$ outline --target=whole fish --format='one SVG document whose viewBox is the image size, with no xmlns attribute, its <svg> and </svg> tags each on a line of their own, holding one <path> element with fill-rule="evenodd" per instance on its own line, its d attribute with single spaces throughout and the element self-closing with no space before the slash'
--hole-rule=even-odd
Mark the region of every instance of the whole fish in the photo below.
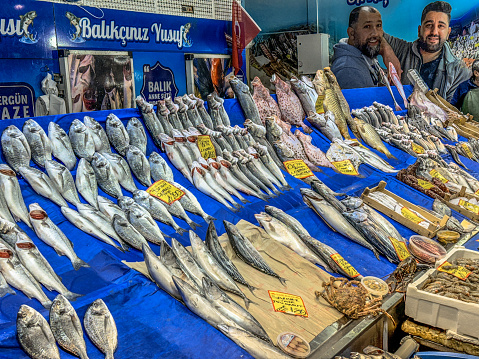
<svg viewBox="0 0 479 359">
<path fill-rule="evenodd" d="M 238 166 L 243 174 L 255 185 L 272 197 L 275 197 L 280 194 L 280 193 L 264 175 L 260 171 L 255 165 L 254 163 L 251 163 L 251 158 L 244 156 L 242 152 L 236 151 L 232 154 L 239 159 Z"/>
<path fill-rule="evenodd" d="M 186 94 L 181 97 L 182 101 L 186 107 L 186 113 L 185 128 L 187 128 L 193 126 L 197 126 L 197 125 L 202 123 L 202 119 L 197 109 L 197 99 L 190 98 L 187 94 Z"/>
<path fill-rule="evenodd" d="M 8 249 L 15 253 L 15 244 L 17 240 L 17 236 L 20 232 L 24 234 L 23 230 L 14 223 L 0 218 L 0 243 L 6 245 Z"/>
<path fill-rule="evenodd" d="M 239 159 L 227 151 L 223 151 L 222 154 L 225 160 L 226 160 L 232 165 L 229 168 L 233 175 L 239 180 L 250 188 L 254 190 L 256 192 L 262 194 L 265 198 L 266 201 L 269 197 L 264 195 L 261 191 L 259 187 L 254 184 L 242 171 L 239 166 Z"/>
<path fill-rule="evenodd" d="M 126 129 L 121 121 L 117 116 L 113 114 L 108 114 L 106 122 L 106 132 L 111 144 L 115 149 L 121 156 L 125 156 L 130 141 L 128 133 Z"/>
<path fill-rule="evenodd" d="M 113 317 L 108 308 L 102 299 L 97 299 L 90 305 L 85 314 L 83 323 L 87 334 L 90 339 L 101 352 L 105 354 L 105 359 L 113 359 L 114 352 L 116 351 L 118 344 L 118 334 L 116 325 Z"/>
<path fill-rule="evenodd" d="M 114 172 L 112 167 L 107 159 L 100 154 L 95 152 L 91 165 L 95 174 L 96 179 L 97 183 L 102 190 L 109 195 L 115 198 L 118 198 L 122 196 L 122 193 L 119 181 Z"/>
<path fill-rule="evenodd" d="M 370 124 L 356 120 L 357 126 L 362 138 L 365 142 L 367 144 L 380 152 L 384 154 L 389 158 L 395 158 L 389 151 L 384 144 L 379 136 L 375 130 Z"/>
<path fill-rule="evenodd" d="M 190 121 L 188 117 L 187 112 L 188 108 L 183 101 L 182 98 L 177 96 L 174 100 L 174 103 L 178 106 L 178 110 L 177 114 L 180 125 L 180 127 L 176 129 L 179 129 L 177 130 L 184 129 L 185 129 L 192 126 L 193 125 Z"/>
<path fill-rule="evenodd" d="M 406 108 L 408 108 L 408 102 L 401 81 L 395 68 L 393 64 L 394 63 L 389 62 L 389 75 L 391 78 L 396 87 L 404 102 L 405 109 Z"/>
<path fill-rule="evenodd" d="M 191 172 L 179 149 L 177 147 L 174 139 L 169 136 L 165 134 L 160 134 L 160 139 L 167 155 L 169 159 L 176 169 L 177 169 L 193 184 L 193 180 Z"/>
<path fill-rule="evenodd" d="M 83 267 L 89 267 L 89 265 L 78 257 L 73 248 L 73 244 L 60 229 L 51 220 L 45 211 L 36 203 L 34 203 L 29 205 L 30 212 L 29 216 L 35 232 L 38 238 L 39 238 L 45 243 L 53 248 L 59 256 L 65 255 L 71 262 L 75 271 Z"/>
<path fill-rule="evenodd" d="M 185 273 L 198 287 L 198 288 L 202 288 L 202 280 L 204 277 L 208 277 L 208 273 L 197 263 L 192 254 L 180 243 L 176 239 L 172 238 L 172 249 L 177 259 L 178 263 L 180 267 Z"/>
<path fill-rule="evenodd" d="M 99 210 L 105 215 L 112 221 L 115 214 L 117 214 L 122 217 L 126 218 L 126 214 L 118 205 L 114 203 L 110 200 L 102 196 L 98 196 L 97 199 Z"/>
<path fill-rule="evenodd" d="M 133 117 L 128 121 L 126 129 L 129 136 L 130 141 L 130 145 L 133 145 L 140 149 L 141 152 L 146 155 L 147 139 L 145 130 L 143 126 L 138 118 Z"/>
<path fill-rule="evenodd" d="M 14 171 L 6 164 L 0 164 L 0 217 L 13 222 L 21 220 L 31 228 L 31 224 L 28 217 L 28 212 L 23 198 L 18 180 Z"/>
<path fill-rule="evenodd" d="M 173 127 L 170 121 L 170 115 L 169 117 L 170 112 L 166 106 L 165 101 L 166 100 L 159 100 L 157 104 L 157 115 L 162 125 L 164 130 L 163 133 L 167 134 L 167 135 L 171 136 L 172 131 Z"/>
<path fill-rule="evenodd" d="M 320 181 L 313 181 L 311 184 L 311 189 L 317 193 L 322 197 L 330 204 L 335 208 L 342 213 L 342 212 L 346 211 L 346 207 L 336 198 L 338 194 L 334 193 L 331 189 L 322 182 Z"/>
<path fill-rule="evenodd" d="M 152 179 L 156 182 L 162 179 L 168 182 L 174 181 L 174 177 L 173 173 L 171 169 L 164 158 L 156 152 L 152 152 L 148 159 L 150 166 L 150 171 Z"/>
<path fill-rule="evenodd" d="M 395 108 L 396 111 L 400 111 L 402 110 L 398 103 L 397 103 L 395 98 L 393 92 L 387 77 L 381 67 L 378 67 L 378 69 L 382 79 L 382 82 L 385 83 L 392 98 L 394 102 Z M 399 92 L 399 87 L 398 90 Z M 408 108 L 407 106 L 406 109 Z"/>
<path fill-rule="evenodd" d="M 290 84 L 300 101 L 304 111 L 307 114 L 311 112 L 315 112 L 315 107 L 317 96 L 316 92 L 312 89 L 311 89 L 314 93 L 316 95 L 316 99 L 311 98 L 309 95 L 309 91 L 307 86 L 305 83 L 293 76 L 290 81 Z"/>
<path fill-rule="evenodd" d="M 212 176 L 220 186 L 232 195 L 236 196 L 242 203 L 250 203 L 250 201 L 246 199 L 237 191 L 235 187 L 228 183 L 222 176 L 219 170 L 221 168 L 221 164 L 217 163 L 215 160 L 210 158 L 207 162 L 208 164 L 208 169 L 210 172 Z"/>
<path fill-rule="evenodd" d="M 261 256 L 259 252 L 255 249 L 249 240 L 243 236 L 239 230 L 231 223 L 225 220 L 223 222 L 231 244 L 235 252 L 241 260 L 253 267 L 268 275 L 272 276 L 276 278 L 285 286 L 286 280 L 274 272 L 264 260 Z"/>
<path fill-rule="evenodd" d="M 64 130 L 57 124 L 53 122 L 50 122 L 48 128 L 48 136 L 50 140 L 51 144 L 52 152 L 53 156 L 58 159 L 71 171 L 73 170 L 76 164 L 76 157 L 71 144 L 70 139 Z"/>
<path fill-rule="evenodd" d="M 68 206 L 68 205 L 56 188 L 54 184 L 47 175 L 39 170 L 32 167 L 21 167 L 19 170 L 20 173 L 30 185 L 34 190 L 37 194 L 41 195 L 51 200 L 55 203 L 60 206 Z"/>
<path fill-rule="evenodd" d="M 46 308 L 49 309 L 52 303 L 42 290 L 41 286 L 24 266 L 20 262 L 14 253 L 5 246 L 0 243 L 0 272 L 9 285 L 21 291 L 30 299 L 35 298 Z"/>
<path fill-rule="evenodd" d="M 351 146 L 360 156 L 364 161 L 366 163 L 384 172 L 389 173 L 397 173 L 398 171 L 388 163 L 372 151 L 361 146 L 356 143 L 352 143 Z"/>
<path fill-rule="evenodd" d="M 128 191 L 132 193 L 137 190 L 136 184 L 134 182 L 131 172 L 130 168 L 127 162 L 124 158 L 117 154 L 111 153 L 103 153 L 102 155 L 107 159 L 110 164 L 112 169 L 118 180 L 121 186 Z"/>
<path fill-rule="evenodd" d="M 313 165 L 318 166 L 327 167 L 336 170 L 336 169 L 329 161 L 324 153 L 317 147 L 312 144 L 312 138 L 298 130 L 296 130 L 294 135 L 298 138 L 302 145 L 307 158 Z"/>
<path fill-rule="evenodd" d="M 184 192 L 185 192 L 185 196 L 179 199 L 179 202 L 184 209 L 184 210 L 202 217 L 206 222 L 208 222 L 217 219 L 207 214 L 202 208 L 201 205 L 193 193 L 186 188 L 180 184 L 176 182 L 171 182 L 171 184 L 178 188 Z"/>
<path fill-rule="evenodd" d="M 265 166 L 258 153 L 253 147 L 248 147 L 247 146 L 246 151 L 247 155 L 252 156 L 252 161 L 257 169 L 267 178 L 270 182 L 281 190 L 288 190 L 292 187 L 287 186 L 283 186 L 282 181 L 278 180 L 274 174 L 274 173 L 270 171 L 268 167 L 272 167 L 270 166 Z M 246 150 L 241 150 L 241 151 L 245 151 Z"/>
<path fill-rule="evenodd" d="M 266 117 L 275 116 L 281 117 L 281 113 L 277 103 L 271 96 L 269 91 L 262 83 L 260 79 L 256 76 L 251 83 L 253 90 L 253 100 L 258 110 L 260 117 L 261 121 L 264 123 Z"/>
<path fill-rule="evenodd" d="M 305 152 L 305 150 L 301 142 L 297 137 L 293 136 L 287 136 L 287 137 L 282 139 L 282 140 L 287 146 L 291 148 L 294 153 L 295 158 L 298 159 L 302 159 L 305 163 L 311 170 L 316 172 L 320 172 L 321 170 L 310 161 L 307 156 Z"/>
<path fill-rule="evenodd" d="M 202 99 L 194 97 L 194 95 L 190 93 L 189 97 L 195 100 L 196 100 L 196 108 L 201 118 L 201 121 L 204 125 L 210 129 L 214 128 L 212 119 L 206 110 L 204 105 L 204 101 Z"/>
<path fill-rule="evenodd" d="M 123 252 L 125 250 L 119 246 L 110 238 L 95 224 L 83 216 L 78 212 L 70 208 L 66 207 L 61 207 L 61 211 L 67 220 L 75 226 L 84 232 L 114 247 Z"/>
<path fill-rule="evenodd" d="M 117 203 L 120 208 L 126 213 L 131 207 L 131 206 L 135 205 L 135 202 L 133 198 L 125 196 L 122 196 L 117 199 Z"/>
<path fill-rule="evenodd" d="M 69 136 L 73 151 L 78 158 L 84 158 L 90 162 L 95 152 L 95 145 L 93 135 L 90 129 L 78 119 L 75 119 L 70 126 L 69 132 Z"/>
<path fill-rule="evenodd" d="M 182 129 L 182 125 L 179 119 L 178 114 L 179 106 L 173 102 L 171 97 L 166 97 L 164 101 L 166 106 L 169 111 L 169 113 L 167 116 L 168 119 L 174 129 Z"/>
<path fill-rule="evenodd" d="M 18 340 L 23 350 L 33 359 L 60 359 L 60 354 L 50 327 L 44 317 L 34 309 L 26 305 L 21 305 L 17 314 L 16 325 Z"/>
<path fill-rule="evenodd" d="M 45 168 L 47 172 L 49 177 L 56 187 L 56 188 L 64 198 L 69 202 L 75 206 L 77 206 L 80 202 L 75 184 L 73 177 L 66 167 L 60 163 L 53 160 L 45 160 Z"/>
<path fill-rule="evenodd" d="M 158 245 L 165 241 L 161 231 L 156 223 L 148 211 L 144 208 L 136 204 L 136 206 L 132 206 L 127 213 L 127 217 L 129 221 L 138 232 L 147 240 L 153 243 Z"/>
<path fill-rule="evenodd" d="M 50 325 L 53 335 L 60 346 L 65 350 L 82 359 L 88 359 L 85 341 L 83 337 L 83 331 L 81 326 L 81 322 L 75 310 L 68 300 L 63 295 L 59 294 L 54 300 L 51 308 L 50 309 Z"/>
<path fill-rule="evenodd" d="M 44 167 L 45 160 L 51 160 L 52 152 L 52 148 L 51 143 L 48 137 L 45 132 L 42 128 L 35 120 L 29 119 L 24 124 L 23 128 L 23 132 L 28 143 L 31 151 L 31 156 L 33 161 L 40 167 Z"/>
<path fill-rule="evenodd" d="M 331 111 L 327 111 L 325 114 L 309 113 L 307 119 L 310 123 L 331 141 L 336 138 L 342 139 L 342 136 L 334 120 L 334 115 Z"/>
<path fill-rule="evenodd" d="M 1 139 L 2 149 L 6 161 L 10 167 L 12 167 L 15 172 L 18 172 L 19 168 L 23 166 L 28 167 L 30 164 L 31 154 L 31 150 L 27 141 L 23 133 L 14 125 L 9 125 L 2 133 Z"/>
<path fill-rule="evenodd" d="M 112 153 L 111 149 L 107 134 L 103 128 L 96 120 L 89 116 L 85 116 L 83 121 L 85 125 L 89 128 L 92 135 L 95 146 L 95 151 L 101 153 Z"/>
<path fill-rule="evenodd" d="M 189 146 L 188 146 L 186 142 L 187 142 L 186 138 L 184 136 L 179 130 L 173 129 L 172 131 L 172 135 L 175 141 L 175 145 L 181 154 L 182 157 L 188 168 L 191 167 L 191 163 L 195 160 L 194 154 L 190 152 Z"/>
<path fill-rule="evenodd" d="M 141 250 L 143 244 L 147 244 L 146 240 L 125 217 L 115 214 L 113 217 L 113 226 L 115 230 L 122 240 L 132 247 L 136 249 Z"/>
<path fill-rule="evenodd" d="M 228 115 L 224 107 L 224 102 L 225 100 L 219 96 L 218 92 L 214 91 L 216 92 L 213 92 L 213 95 L 216 101 L 219 103 L 220 113 L 222 120 L 223 124 L 226 126 L 231 126 L 230 120 Z"/>
<path fill-rule="evenodd" d="M 222 289 L 237 295 L 241 297 L 244 301 L 246 308 L 249 308 L 250 301 L 236 284 L 233 279 L 218 262 L 208 249 L 203 241 L 192 231 L 189 232 L 193 256 L 196 261 L 205 271 L 212 280 Z M 203 277 L 203 284 L 204 286 L 204 281 L 206 277 Z"/>
<path fill-rule="evenodd" d="M 162 125 L 154 110 L 152 105 L 148 103 L 139 95 L 136 99 L 137 105 L 141 112 L 144 121 L 148 131 L 155 145 L 160 148 L 161 143 L 159 140 L 159 134 L 165 132 Z"/>
<path fill-rule="evenodd" d="M 260 125 L 262 124 L 259 112 L 255 104 L 252 96 L 247 85 L 237 78 L 235 77 L 230 80 L 230 84 L 238 100 L 245 115 L 245 117 L 251 120 L 255 123 Z"/>
<path fill-rule="evenodd" d="M 88 203 L 96 208 L 98 208 L 97 198 L 98 194 L 98 187 L 95 173 L 92 167 L 88 161 L 83 158 L 79 161 L 76 175 L 75 182 L 77 190 Z"/>
</svg>

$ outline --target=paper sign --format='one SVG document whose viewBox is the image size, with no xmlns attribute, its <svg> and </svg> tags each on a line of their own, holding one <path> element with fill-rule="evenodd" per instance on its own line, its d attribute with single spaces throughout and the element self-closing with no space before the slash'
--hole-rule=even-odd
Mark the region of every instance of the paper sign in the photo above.
<svg viewBox="0 0 479 359">
<path fill-rule="evenodd" d="M 341 268 L 350 278 L 354 278 L 360 275 L 354 267 L 342 257 L 339 253 L 335 253 L 330 256 Z"/>
<path fill-rule="evenodd" d="M 199 135 L 197 138 L 197 144 L 202 157 L 207 160 L 207 159 L 211 158 L 216 159 L 216 152 L 213 144 L 209 135 Z"/>
<path fill-rule="evenodd" d="M 421 146 L 413 142 L 412 145 L 412 149 L 415 153 L 420 154 L 424 154 L 425 152 L 424 148 Z"/>
<path fill-rule="evenodd" d="M 479 196 L 479 188 L 474 194 L 477 196 Z"/>
<path fill-rule="evenodd" d="M 347 175 L 351 175 L 355 176 L 360 174 L 358 172 L 350 160 L 349 159 L 347 160 L 332 162 L 332 163 L 340 173 Z"/>
<path fill-rule="evenodd" d="M 296 315 L 298 316 L 309 317 L 307 312 L 303 301 L 301 297 L 294 295 L 280 292 L 272 291 L 268 291 L 270 297 L 273 305 L 274 311 L 279 312 Z"/>
<path fill-rule="evenodd" d="M 434 169 L 429 172 L 432 177 L 435 178 L 439 179 L 444 184 L 449 182 L 449 180 L 448 180 L 436 170 Z"/>
<path fill-rule="evenodd" d="M 467 210 L 472 212 L 478 215 L 479 215 L 479 206 L 473 204 L 467 201 L 461 199 L 459 202 L 459 206 L 461 206 Z"/>
<path fill-rule="evenodd" d="M 470 159 L 474 156 L 473 155 L 468 145 L 464 143 L 461 144 L 461 145 L 467 157 Z"/>
<path fill-rule="evenodd" d="M 402 261 L 410 256 L 410 253 L 407 248 L 406 243 L 397 239 L 393 237 L 389 237 L 390 240 L 393 246 L 400 261 Z"/>
<path fill-rule="evenodd" d="M 436 269 L 439 271 L 444 272 L 450 274 L 451 274 L 462 280 L 466 280 L 468 277 L 472 272 L 466 269 L 465 267 L 453 265 L 446 261 Z M 448 266 L 450 266 L 455 267 L 450 269 L 447 269 L 443 268 Z"/>
<path fill-rule="evenodd" d="M 323 104 L 325 97 L 325 95 L 318 95 L 317 100 L 315 105 L 315 109 L 316 113 L 321 114 L 325 112 Z"/>
<path fill-rule="evenodd" d="M 435 187 L 435 185 L 427 181 L 421 179 L 417 179 L 419 186 L 420 186 L 425 189 L 430 189 Z"/>
<path fill-rule="evenodd" d="M 408 208 L 406 207 L 402 207 L 401 212 L 402 216 L 411 221 L 417 224 L 418 224 L 424 221 L 423 219 L 422 219 L 414 213 Z"/>
<path fill-rule="evenodd" d="M 314 175 L 304 161 L 300 159 L 296 159 L 298 160 L 292 160 L 283 162 L 284 165 L 288 173 L 294 177 L 299 179 L 303 179 Z"/>
<path fill-rule="evenodd" d="M 167 182 L 163 180 L 159 180 L 147 189 L 147 192 L 151 195 L 159 199 L 168 204 L 171 204 L 176 201 L 182 198 L 185 193 L 183 191 Z"/>
</svg>

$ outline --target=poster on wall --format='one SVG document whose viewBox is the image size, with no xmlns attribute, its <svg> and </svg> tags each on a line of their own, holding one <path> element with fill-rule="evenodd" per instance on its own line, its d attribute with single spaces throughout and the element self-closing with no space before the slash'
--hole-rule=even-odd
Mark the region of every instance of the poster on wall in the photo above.
<svg viewBox="0 0 479 359">
<path fill-rule="evenodd" d="M 63 58 L 65 76 L 68 80 L 67 89 L 65 97 L 69 106 L 68 112 L 82 112 L 104 110 L 110 110 L 135 107 L 134 100 L 135 91 L 132 72 L 133 66 L 133 60 L 131 54 L 127 52 L 109 52 L 72 50 L 67 52 L 67 56 Z"/>
<path fill-rule="evenodd" d="M 34 116 L 34 89 L 28 83 L 20 82 L 15 82 L 13 83 L 0 83 L 0 112 L 1 120 L 24 118 Z"/>
<path fill-rule="evenodd" d="M 173 99 L 177 96 L 179 91 L 176 85 L 174 73 L 170 68 L 164 67 L 158 60 L 154 65 L 146 64 L 143 65 L 143 85 L 140 92 L 141 95 L 145 100 L 151 104 L 156 104 L 159 100 L 163 100 L 169 96 Z"/>
</svg>

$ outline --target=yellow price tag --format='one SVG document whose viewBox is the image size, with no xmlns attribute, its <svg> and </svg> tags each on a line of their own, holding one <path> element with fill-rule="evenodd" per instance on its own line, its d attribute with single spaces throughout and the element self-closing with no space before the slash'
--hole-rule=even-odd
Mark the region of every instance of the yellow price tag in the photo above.
<svg viewBox="0 0 479 359">
<path fill-rule="evenodd" d="M 402 261 L 407 258 L 411 255 L 407 248 L 407 247 L 406 243 L 397 239 L 393 237 L 389 237 L 390 240 L 397 254 L 400 261 Z"/>
<path fill-rule="evenodd" d="M 478 196 L 479 196 L 479 188 L 474 194 Z"/>
<path fill-rule="evenodd" d="M 332 163 L 340 173 L 347 175 L 351 175 L 355 176 L 360 174 L 358 172 L 352 163 L 350 159 L 346 160 L 333 162 Z"/>
<path fill-rule="evenodd" d="M 425 189 L 430 189 L 435 187 L 435 185 L 427 181 L 421 179 L 417 179 L 419 186 L 420 186 Z"/>
<path fill-rule="evenodd" d="M 351 141 L 353 141 L 357 143 L 360 147 L 367 149 L 367 147 L 366 147 L 359 142 L 358 139 L 351 139 Z"/>
<path fill-rule="evenodd" d="M 268 291 L 270 297 L 273 305 L 274 311 L 281 312 L 298 316 L 309 317 L 307 312 L 303 301 L 301 297 L 294 295 L 280 292 L 272 291 Z"/>
<path fill-rule="evenodd" d="M 467 210 L 472 212 L 478 215 L 479 215 L 479 206 L 473 204 L 467 201 L 461 199 L 458 204 Z"/>
<path fill-rule="evenodd" d="M 358 271 L 348 262 L 338 253 L 335 253 L 330 256 L 341 268 L 350 278 L 354 278 L 360 275 Z"/>
<path fill-rule="evenodd" d="M 294 177 L 299 179 L 303 179 L 314 175 L 310 169 L 305 163 L 303 160 L 299 159 L 295 160 L 292 160 L 283 162 L 284 165 L 288 173 Z"/>
<path fill-rule="evenodd" d="M 323 95 L 318 95 L 317 100 L 315 105 L 315 109 L 316 113 L 321 114 L 325 112 L 323 104 L 325 97 L 324 93 Z"/>
<path fill-rule="evenodd" d="M 468 277 L 472 272 L 466 269 L 465 267 L 453 265 L 446 261 L 436 269 L 439 271 L 444 272 L 450 274 L 451 274 L 462 280 L 466 280 Z M 443 267 L 447 267 L 451 266 L 455 268 L 445 268 Z"/>
<path fill-rule="evenodd" d="M 435 178 L 439 179 L 444 184 L 449 182 L 449 180 L 448 180 L 436 170 L 434 169 L 433 169 L 429 172 L 432 177 Z"/>
<path fill-rule="evenodd" d="M 470 149 L 467 144 L 463 143 L 462 142 L 461 146 L 465 153 L 468 158 L 470 159 L 474 156 L 473 155 Z"/>
<path fill-rule="evenodd" d="M 149 187 L 146 191 L 151 195 L 155 197 L 168 204 L 171 204 L 176 201 L 182 198 L 185 193 L 183 191 L 167 182 L 163 180 L 159 180 Z"/>
<path fill-rule="evenodd" d="M 414 213 L 408 208 L 406 207 L 402 207 L 401 212 L 402 216 L 411 221 L 417 224 L 418 224 L 424 221 L 423 219 L 422 219 Z"/>
<path fill-rule="evenodd" d="M 479 47 L 479 43 L 477 43 L 475 44 L 474 45 L 475 48 Z"/>
<path fill-rule="evenodd" d="M 197 139 L 197 144 L 200 152 L 203 158 L 207 160 L 207 159 L 211 158 L 215 159 L 216 157 L 216 152 L 213 144 L 209 135 L 199 135 Z"/>
<path fill-rule="evenodd" d="M 421 146 L 413 142 L 412 145 L 412 149 L 415 153 L 420 154 L 424 154 L 425 152 L 424 148 Z"/>
</svg>

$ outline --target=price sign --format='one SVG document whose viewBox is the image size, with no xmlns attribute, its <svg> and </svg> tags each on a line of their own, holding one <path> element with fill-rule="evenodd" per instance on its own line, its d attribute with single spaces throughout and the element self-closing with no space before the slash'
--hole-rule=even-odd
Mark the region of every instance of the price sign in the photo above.
<svg viewBox="0 0 479 359">
<path fill-rule="evenodd" d="M 479 215 L 479 206 L 473 204 L 467 201 L 461 199 L 458 204 L 467 210 L 472 212 L 478 215 Z"/>
<path fill-rule="evenodd" d="M 424 148 L 421 146 L 413 142 L 412 145 L 412 149 L 415 153 L 420 154 L 424 154 L 425 152 Z"/>
<path fill-rule="evenodd" d="M 324 93 L 323 95 L 318 95 L 317 100 L 315 105 L 315 109 L 316 113 L 321 114 L 325 112 L 323 104 L 325 97 Z"/>
<path fill-rule="evenodd" d="M 465 153 L 468 158 L 470 159 L 474 156 L 473 155 L 468 145 L 464 143 L 462 143 L 461 146 Z"/>
<path fill-rule="evenodd" d="M 270 297 L 273 305 L 274 311 L 281 312 L 298 316 L 309 317 L 307 312 L 303 301 L 301 297 L 294 295 L 280 292 L 272 291 L 268 291 Z"/>
<path fill-rule="evenodd" d="M 304 161 L 300 159 L 296 159 L 298 160 L 292 160 L 283 162 L 284 165 L 288 173 L 294 177 L 299 179 L 303 179 L 314 175 Z"/>
<path fill-rule="evenodd" d="M 338 253 L 335 253 L 330 256 L 341 268 L 350 278 L 354 278 L 360 275 L 358 271 L 348 262 Z"/>
<path fill-rule="evenodd" d="M 422 219 L 413 212 L 408 208 L 406 207 L 402 207 L 401 212 L 402 216 L 411 221 L 417 224 L 418 224 L 424 221 L 423 219 Z"/>
<path fill-rule="evenodd" d="M 333 162 L 332 163 L 340 173 L 347 175 L 351 175 L 355 176 L 360 174 L 358 172 L 352 163 L 350 159 L 346 160 Z"/>
<path fill-rule="evenodd" d="M 449 180 L 448 180 L 440 174 L 437 170 L 434 169 L 429 172 L 432 177 L 435 178 L 439 179 L 444 184 L 449 182 Z"/>
<path fill-rule="evenodd" d="M 393 246 L 400 261 L 402 261 L 410 256 L 410 254 L 407 248 L 406 243 L 397 239 L 393 237 L 389 237 L 390 240 Z"/>
<path fill-rule="evenodd" d="M 450 274 L 451 274 L 462 280 L 466 280 L 468 277 L 472 272 L 468 270 L 464 267 L 456 265 L 452 265 L 452 264 L 446 261 L 436 269 L 439 271 L 444 272 Z M 448 267 L 453 267 L 451 268 L 446 268 Z"/>
<path fill-rule="evenodd" d="M 207 160 L 207 159 L 211 158 L 216 159 L 216 152 L 213 144 L 209 135 L 199 135 L 197 138 L 197 144 L 200 152 L 203 158 Z"/>
<path fill-rule="evenodd" d="M 159 180 L 147 189 L 147 192 L 151 195 L 155 197 L 168 204 L 171 204 L 176 201 L 182 198 L 185 193 L 183 191 L 164 180 Z"/>
<path fill-rule="evenodd" d="M 421 179 L 417 179 L 419 186 L 420 186 L 425 189 L 430 189 L 435 187 L 436 186 L 428 181 L 423 180 Z"/>
<path fill-rule="evenodd" d="M 479 188 L 474 194 L 478 196 L 479 196 Z"/>
</svg>

